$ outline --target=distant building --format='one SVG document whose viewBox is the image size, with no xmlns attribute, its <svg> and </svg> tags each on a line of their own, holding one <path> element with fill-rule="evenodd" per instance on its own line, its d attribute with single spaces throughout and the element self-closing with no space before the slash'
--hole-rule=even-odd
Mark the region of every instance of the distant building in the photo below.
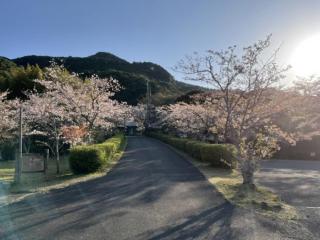
<svg viewBox="0 0 320 240">
<path fill-rule="evenodd" d="M 133 135 L 137 135 L 138 133 L 137 128 L 138 130 L 138 124 L 134 121 L 128 121 L 127 123 L 126 121 L 125 127 L 125 131 L 126 135 L 133 136 Z"/>
</svg>

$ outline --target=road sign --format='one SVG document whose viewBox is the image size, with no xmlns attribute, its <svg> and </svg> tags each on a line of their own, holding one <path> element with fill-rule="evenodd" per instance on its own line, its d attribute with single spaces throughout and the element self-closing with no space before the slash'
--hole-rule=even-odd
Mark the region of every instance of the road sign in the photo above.
<svg viewBox="0 0 320 240">
<path fill-rule="evenodd" d="M 40 154 L 28 153 L 30 154 L 23 154 L 22 159 L 22 172 L 25 173 L 40 172 L 44 172 L 45 170 L 45 158 Z"/>
</svg>

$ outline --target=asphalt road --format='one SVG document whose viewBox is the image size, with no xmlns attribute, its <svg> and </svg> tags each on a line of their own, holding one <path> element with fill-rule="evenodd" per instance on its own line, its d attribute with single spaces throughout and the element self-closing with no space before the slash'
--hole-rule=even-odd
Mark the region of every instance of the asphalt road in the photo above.
<svg viewBox="0 0 320 240">
<path fill-rule="evenodd" d="M 256 215 L 253 211 L 236 208 L 226 202 L 216 190 L 192 164 L 185 160 L 183 156 L 157 140 L 143 137 L 129 137 L 126 151 L 123 157 L 115 167 L 104 177 L 44 194 L 33 196 L 7 206 L 0 207 L 0 239 L 77 239 L 136 240 L 134 239 L 165 240 L 173 239 L 182 240 L 196 239 L 221 240 L 231 240 L 236 239 L 251 240 L 313 239 L 296 225 L 279 222 Z"/>
<path fill-rule="evenodd" d="M 195 167 L 165 145 L 155 140 L 142 137 L 133 137 L 128 139 L 128 145 L 125 155 L 107 176 L 60 190 L 55 190 L 47 194 L 29 198 L 9 206 L 0 208 L 0 239 L 106 239 L 110 240 L 135 239 L 232 239 L 230 228 L 230 221 L 234 208 L 224 200 L 206 180 Z"/>
<path fill-rule="evenodd" d="M 262 164 L 261 169 L 257 177 L 259 183 L 273 190 L 286 202 L 296 207 L 301 213 L 304 220 L 305 224 L 314 235 L 320 240 L 320 228 L 319 230 L 320 222 L 320 161 L 278 160 L 272 160 L 270 161 L 263 161 Z"/>
</svg>

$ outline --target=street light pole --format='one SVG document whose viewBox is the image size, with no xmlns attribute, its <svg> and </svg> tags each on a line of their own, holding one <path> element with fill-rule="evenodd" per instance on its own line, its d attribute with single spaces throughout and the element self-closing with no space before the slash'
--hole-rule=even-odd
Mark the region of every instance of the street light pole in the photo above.
<svg viewBox="0 0 320 240">
<path fill-rule="evenodd" d="M 22 169 L 22 154 L 23 148 L 22 150 L 23 144 L 23 127 L 22 110 L 22 105 L 20 105 L 19 112 L 19 149 L 18 156 L 16 160 L 15 178 L 15 182 L 19 183 L 21 179 Z"/>
<path fill-rule="evenodd" d="M 147 79 L 147 83 L 146 98 L 146 114 L 145 127 L 146 129 L 149 128 L 150 114 L 150 106 L 151 94 L 151 90 L 150 86 L 149 79 Z"/>
</svg>

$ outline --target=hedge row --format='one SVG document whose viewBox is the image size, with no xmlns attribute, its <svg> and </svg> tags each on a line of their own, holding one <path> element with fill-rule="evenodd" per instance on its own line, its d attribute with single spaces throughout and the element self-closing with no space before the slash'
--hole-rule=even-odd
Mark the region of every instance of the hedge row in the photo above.
<svg viewBox="0 0 320 240">
<path fill-rule="evenodd" d="M 0 146 L 0 161 L 2 160 L 4 161 L 13 160 L 15 159 L 15 155 L 16 147 L 14 144 L 8 143 L 4 143 L 4 144 Z"/>
<path fill-rule="evenodd" d="M 70 165 L 71 170 L 76 174 L 83 174 L 95 172 L 101 169 L 106 166 L 109 161 L 111 160 L 114 155 L 120 148 L 125 141 L 125 137 L 122 133 L 109 139 L 103 143 L 90 145 L 78 146 L 75 147 L 70 150 L 70 155 L 69 159 Z"/>
<path fill-rule="evenodd" d="M 147 135 L 151 137 L 156 138 L 177 148 L 185 152 L 189 155 L 201 161 L 210 163 L 213 167 L 228 168 L 236 168 L 236 149 L 233 145 L 229 144 L 211 144 L 193 140 L 183 138 L 179 138 L 160 133 L 153 132 L 149 132 Z"/>
</svg>

